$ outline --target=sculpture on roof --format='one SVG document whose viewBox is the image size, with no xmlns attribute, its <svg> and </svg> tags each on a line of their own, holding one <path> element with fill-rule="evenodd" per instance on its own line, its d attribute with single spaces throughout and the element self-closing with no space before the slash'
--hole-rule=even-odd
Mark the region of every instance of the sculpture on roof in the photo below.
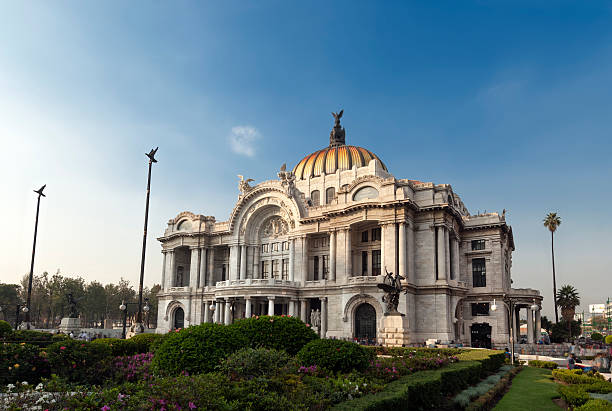
<svg viewBox="0 0 612 411">
<path fill-rule="evenodd" d="M 337 113 L 332 111 L 332 115 L 335 120 L 334 126 L 330 134 L 330 147 L 340 146 L 345 144 L 345 129 L 341 126 L 340 121 L 343 115 L 343 110 L 339 110 L 341 111 Z"/>
<path fill-rule="evenodd" d="M 240 179 L 239 184 L 240 195 L 243 195 L 247 193 L 253 189 L 253 187 L 251 187 L 249 183 L 255 180 L 250 178 L 248 179 L 246 181 L 242 175 L 238 175 L 239 179 Z"/>
<path fill-rule="evenodd" d="M 286 170 L 286 162 L 281 166 L 280 170 L 277 174 L 279 179 L 280 179 L 281 183 L 285 190 L 285 192 L 289 197 L 293 197 L 295 193 L 295 176 L 293 172 Z"/>
</svg>

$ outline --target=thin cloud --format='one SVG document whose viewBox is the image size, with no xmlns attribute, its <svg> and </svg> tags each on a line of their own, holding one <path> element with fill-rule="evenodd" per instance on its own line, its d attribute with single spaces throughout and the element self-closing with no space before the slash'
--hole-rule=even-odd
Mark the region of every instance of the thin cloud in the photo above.
<svg viewBox="0 0 612 411">
<path fill-rule="evenodd" d="M 237 126 L 232 128 L 229 138 L 230 147 L 233 152 L 237 154 L 252 157 L 255 155 L 255 142 L 262 136 L 255 127 L 249 126 Z"/>
</svg>

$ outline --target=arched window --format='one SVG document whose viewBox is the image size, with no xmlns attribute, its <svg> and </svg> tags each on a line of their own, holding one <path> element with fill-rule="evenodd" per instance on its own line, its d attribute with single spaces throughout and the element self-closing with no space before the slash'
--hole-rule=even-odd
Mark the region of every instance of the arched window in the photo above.
<svg viewBox="0 0 612 411">
<path fill-rule="evenodd" d="M 191 224 L 189 220 L 184 220 L 180 222 L 177 228 L 180 231 L 189 231 L 191 228 Z"/>
<path fill-rule="evenodd" d="M 354 194 L 353 199 L 355 201 L 359 201 L 367 199 L 374 199 L 378 197 L 379 193 L 377 189 L 371 186 L 366 186 L 361 188 Z"/>
<path fill-rule="evenodd" d="M 319 206 L 320 204 L 320 192 L 317 190 L 315 190 L 311 192 L 311 197 L 312 205 L 315 206 Z"/>
<path fill-rule="evenodd" d="M 326 204 L 331 204 L 335 196 L 335 189 L 334 187 L 330 187 L 326 189 Z"/>
<path fill-rule="evenodd" d="M 362 303 L 355 311 L 355 337 L 358 339 L 363 339 L 372 340 L 376 338 L 376 312 L 373 306 L 366 303 Z"/>
<path fill-rule="evenodd" d="M 184 328 L 184 310 L 179 307 L 175 309 L 174 316 L 174 320 L 173 329 L 180 329 Z"/>
</svg>

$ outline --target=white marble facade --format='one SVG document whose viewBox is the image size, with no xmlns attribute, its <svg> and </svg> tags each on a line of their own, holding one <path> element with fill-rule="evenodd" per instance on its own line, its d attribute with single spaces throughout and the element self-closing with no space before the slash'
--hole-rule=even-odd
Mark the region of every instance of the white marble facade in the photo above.
<svg viewBox="0 0 612 411">
<path fill-rule="evenodd" d="M 229 323 L 235 319 L 268 313 L 294 315 L 309 323 L 312 309 L 321 312 L 321 333 L 330 338 L 375 338 L 380 331 L 384 314 L 382 294 L 376 285 L 382 281 L 385 270 L 405 276 L 399 310 L 407 316 L 409 343 L 422 343 L 428 339 L 477 345 L 490 344 L 501 346 L 508 343 L 508 319 L 506 310 L 490 311 L 487 304 L 506 295 L 518 296 L 525 309 L 543 299 L 537 290 L 511 288 L 513 235 L 503 213 L 470 214 L 450 185 L 395 178 L 377 156 L 364 148 L 344 145 L 344 131 L 338 120 L 330 136 L 330 146 L 307 156 L 290 171 L 282 167 L 277 178 L 251 186 L 249 180 L 239 182 L 240 195 L 227 221 L 217 222 L 214 217 L 183 212 L 170 220 L 161 241 L 164 259 L 161 275 L 162 289 L 159 295 L 158 332 L 205 322 Z M 536 337 L 534 327 L 539 321 L 539 313 L 531 313 L 530 341 Z"/>
</svg>

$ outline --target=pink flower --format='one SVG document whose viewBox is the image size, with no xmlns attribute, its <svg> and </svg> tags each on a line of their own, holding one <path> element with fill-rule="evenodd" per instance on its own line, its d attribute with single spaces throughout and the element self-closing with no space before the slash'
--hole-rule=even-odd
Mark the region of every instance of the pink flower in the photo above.
<svg viewBox="0 0 612 411">
<path fill-rule="evenodd" d="M 306 326 L 309 327 L 310 327 L 310 324 L 307 323 Z"/>
<path fill-rule="evenodd" d="M 110 409 L 111 408 L 107 405 L 105 405 L 100 409 L 103 411 L 109 411 Z"/>
<path fill-rule="evenodd" d="M 60 349 L 60 350 L 64 350 L 67 348 L 65 346 L 61 346 Z"/>
<path fill-rule="evenodd" d="M 76 368 L 76 364 L 73 364 L 72 368 Z"/>
<path fill-rule="evenodd" d="M 196 409 L 196 407 L 194 403 L 190 401 L 188 405 L 189 407 L 189 409 Z"/>
</svg>

